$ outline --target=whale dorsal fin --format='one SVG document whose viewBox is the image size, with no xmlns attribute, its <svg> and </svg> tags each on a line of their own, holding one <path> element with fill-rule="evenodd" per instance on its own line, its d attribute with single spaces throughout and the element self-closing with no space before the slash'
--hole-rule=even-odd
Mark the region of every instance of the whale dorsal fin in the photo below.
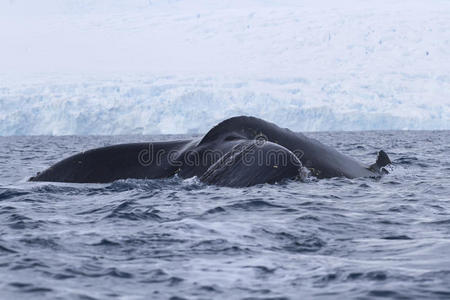
<svg viewBox="0 0 450 300">
<path fill-rule="evenodd" d="M 386 170 L 382 169 L 383 168 L 388 165 L 391 164 L 391 161 L 389 157 L 385 151 L 381 150 L 379 150 L 377 158 L 376 163 L 372 164 L 369 168 L 371 170 L 377 172 L 382 172 L 380 171 L 387 172 Z"/>
<path fill-rule="evenodd" d="M 385 151 L 381 150 L 380 150 L 377 157 L 376 164 L 379 168 L 385 167 L 386 165 L 391 164 L 391 161 L 389 157 Z"/>
</svg>

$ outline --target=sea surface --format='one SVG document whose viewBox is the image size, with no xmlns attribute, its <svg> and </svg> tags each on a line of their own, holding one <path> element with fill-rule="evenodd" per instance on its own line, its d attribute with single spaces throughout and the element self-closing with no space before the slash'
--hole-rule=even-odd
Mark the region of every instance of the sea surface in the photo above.
<svg viewBox="0 0 450 300">
<path fill-rule="evenodd" d="M 204 185 L 195 178 L 188 179 L 172 178 L 161 180 L 121 180 L 108 184 L 29 183 L 26 179 L 66 156 L 91 148 L 124 142 L 178 139 L 187 136 L 68 136 L 0 137 L 0 299 L 312 299 L 401 299 L 450 299 L 450 131 L 384 131 L 380 132 L 327 132 L 306 134 L 366 163 L 373 163 L 378 150 L 383 149 L 389 154 L 393 163 L 389 174 L 381 178 L 337 179 L 288 181 L 272 185 L 267 184 L 246 188 L 229 188 Z"/>
</svg>

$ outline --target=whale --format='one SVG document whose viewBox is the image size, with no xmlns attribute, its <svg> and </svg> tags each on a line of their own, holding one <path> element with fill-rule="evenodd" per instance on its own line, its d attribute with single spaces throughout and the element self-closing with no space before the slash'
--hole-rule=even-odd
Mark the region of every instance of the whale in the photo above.
<svg viewBox="0 0 450 300">
<path fill-rule="evenodd" d="M 183 178 L 197 177 L 204 184 L 233 187 L 245 187 L 266 183 L 271 184 L 290 179 L 301 179 L 308 175 L 321 179 L 337 177 L 355 178 L 360 177 L 376 177 L 387 173 L 386 168 L 391 162 L 385 151 L 379 150 L 375 164 L 367 165 L 339 152 L 335 149 L 305 135 L 252 116 L 237 116 L 222 121 L 207 132 L 203 137 L 183 140 L 133 143 L 115 145 L 98 148 L 76 154 L 60 161 L 29 179 L 31 181 L 83 183 L 107 183 L 122 179 L 158 179 L 176 176 Z"/>
</svg>

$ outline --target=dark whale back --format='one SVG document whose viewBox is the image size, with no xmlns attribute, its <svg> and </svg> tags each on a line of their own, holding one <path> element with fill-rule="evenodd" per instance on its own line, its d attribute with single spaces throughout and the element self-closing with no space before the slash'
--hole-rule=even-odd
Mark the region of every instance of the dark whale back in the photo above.
<svg viewBox="0 0 450 300">
<path fill-rule="evenodd" d="M 237 145 L 212 165 L 208 169 L 201 177 L 200 180 L 206 183 L 225 186 L 240 187 L 244 187 L 264 183 L 275 183 L 287 178 L 293 178 L 299 176 L 302 165 L 298 158 L 289 150 L 277 144 L 269 142 L 260 143 L 258 140 L 247 140 Z"/>
<path fill-rule="evenodd" d="M 351 178 L 369 176 L 375 175 L 367 166 L 362 164 L 357 161 L 314 139 L 306 137 L 304 134 L 294 132 L 286 128 L 281 128 L 275 124 L 254 117 L 242 116 L 227 119 L 214 127 L 204 136 L 199 145 L 210 143 L 217 140 L 222 141 L 237 139 L 267 139 L 267 141 L 281 145 L 297 155 L 304 166 L 310 169 L 314 175 L 320 178 L 326 178 L 342 176 Z"/>
</svg>

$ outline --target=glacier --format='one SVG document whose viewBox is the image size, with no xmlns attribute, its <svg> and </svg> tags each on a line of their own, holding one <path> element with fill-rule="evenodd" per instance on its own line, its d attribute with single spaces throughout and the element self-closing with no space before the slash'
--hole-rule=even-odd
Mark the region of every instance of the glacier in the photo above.
<svg viewBox="0 0 450 300">
<path fill-rule="evenodd" d="M 0 3 L 0 135 L 70 135 L 203 133 L 220 120 L 237 115 L 254 115 L 298 131 L 368 130 L 450 130 L 450 2 L 442 0 L 357 1 L 230 0 L 226 1 L 188 0 L 129 0 L 38 1 L 12 0 Z"/>
</svg>

